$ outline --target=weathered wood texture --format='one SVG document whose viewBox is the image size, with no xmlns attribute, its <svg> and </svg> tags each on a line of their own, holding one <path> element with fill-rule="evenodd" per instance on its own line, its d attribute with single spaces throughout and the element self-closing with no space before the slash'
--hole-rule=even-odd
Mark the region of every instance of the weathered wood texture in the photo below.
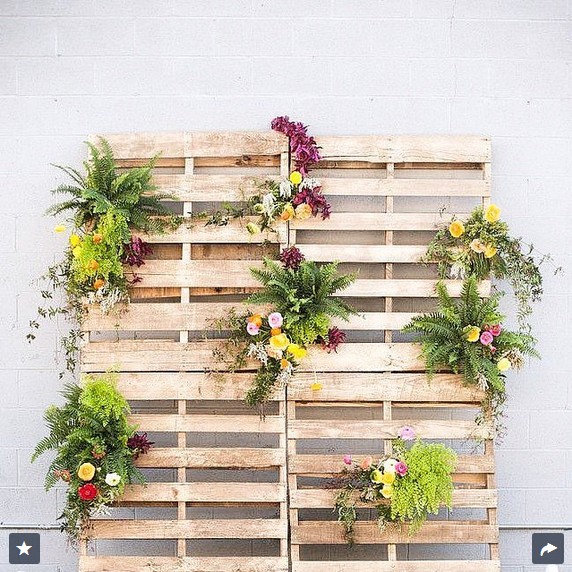
<svg viewBox="0 0 572 572">
<path fill-rule="evenodd" d="M 288 456 L 292 571 L 301 572 L 376 570 L 415 572 L 498 571 L 496 508 L 498 495 L 494 487 L 494 462 L 488 425 L 476 425 L 472 418 L 484 396 L 478 389 L 464 386 L 458 376 L 444 372 L 427 381 L 417 347 L 397 334 L 418 308 L 432 307 L 434 267 L 418 264 L 433 231 L 450 220 L 451 212 L 461 216 L 479 204 L 485 204 L 491 194 L 489 177 L 490 147 L 488 140 L 476 137 L 320 137 L 324 160 L 318 175 L 325 193 L 337 207 L 329 220 L 294 220 L 290 227 L 290 240 L 297 243 L 308 258 L 324 262 L 338 260 L 360 270 L 359 279 L 345 294 L 368 311 L 339 326 L 348 332 L 348 341 L 336 353 L 322 357 L 316 352 L 288 388 Z M 390 526 L 381 533 L 374 520 L 357 522 L 356 544 L 386 546 L 381 562 L 379 548 L 365 547 L 351 561 L 335 561 L 336 550 L 324 551 L 323 546 L 344 544 L 343 531 L 334 514 L 335 478 L 343 469 L 342 455 L 351 454 L 358 461 L 368 454 L 380 456 L 391 451 L 391 441 L 403 425 L 411 425 L 422 438 L 443 441 L 459 448 L 466 441 L 485 439 L 486 447 L 470 454 L 472 446 L 465 446 L 454 476 L 453 514 L 444 510 L 415 536 L 408 535 L 408 527 Z M 461 559 L 462 552 L 446 545 L 482 544 L 483 559 L 470 562 Z M 432 544 L 431 552 L 438 558 L 440 546 L 449 551 L 441 560 L 414 562 L 424 555 L 414 545 Z M 451 280 L 447 285 L 452 295 L 459 295 L 460 283 Z M 490 285 L 483 283 L 481 293 L 487 296 Z M 440 211 L 448 206 L 449 215 Z"/>
<path fill-rule="evenodd" d="M 136 301 L 118 315 L 91 311 L 83 327 L 90 335 L 80 354 L 83 372 L 100 372 L 113 368 L 119 371 L 119 388 L 133 406 L 131 421 L 158 443 L 148 454 L 140 457 L 137 464 L 149 476 L 147 485 L 129 485 L 120 504 L 123 510 L 133 510 L 136 517 L 93 520 L 91 531 L 97 555 L 80 556 L 80 571 L 227 571 L 278 572 L 288 570 L 286 464 L 285 438 L 286 424 L 283 392 L 277 394 L 265 417 L 244 406 L 243 398 L 252 381 L 252 373 L 228 374 L 224 379 L 204 373 L 213 362 L 214 342 L 188 341 L 194 331 L 200 340 L 212 320 L 223 316 L 235 304 L 221 303 L 219 293 L 242 295 L 253 283 L 248 270 L 267 250 L 287 244 L 287 225 L 277 226 L 277 233 L 250 236 L 244 227 L 248 221 L 232 221 L 224 227 L 205 226 L 205 220 L 190 216 L 205 207 L 193 204 L 207 202 L 216 207 L 224 202 L 240 201 L 256 190 L 258 180 L 288 175 L 288 139 L 275 133 L 189 133 L 106 135 L 123 166 L 137 165 L 161 152 L 154 178 L 159 190 L 175 194 L 177 211 L 185 220 L 175 233 L 144 237 L 156 252 L 137 272 L 142 279 L 132 296 Z M 192 544 L 228 540 L 233 541 L 201 556 Z M 98 552 L 103 539 L 114 540 L 106 555 Z M 167 556 L 157 541 L 171 541 L 171 556 Z M 117 339 L 120 332 L 131 332 L 133 340 Z M 224 168 L 224 174 L 210 174 L 211 167 Z M 135 544 L 143 547 L 144 558 Z M 125 545 L 121 541 L 137 540 Z"/>
</svg>

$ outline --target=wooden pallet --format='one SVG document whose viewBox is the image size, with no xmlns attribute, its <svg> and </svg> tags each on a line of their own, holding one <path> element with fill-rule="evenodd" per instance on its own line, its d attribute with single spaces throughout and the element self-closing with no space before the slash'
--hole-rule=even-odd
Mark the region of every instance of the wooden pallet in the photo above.
<svg viewBox="0 0 572 572">
<path fill-rule="evenodd" d="M 84 326 L 90 337 L 82 349 L 82 371 L 101 372 L 115 366 L 119 371 L 119 388 L 132 404 L 132 420 L 156 442 L 156 446 L 137 463 L 147 475 L 148 485 L 130 485 L 115 515 L 91 522 L 95 551 L 89 554 L 84 544 L 80 560 L 81 572 L 251 571 L 275 572 L 288 570 L 285 416 L 284 394 L 277 394 L 264 419 L 242 403 L 253 373 L 241 372 L 220 380 L 204 373 L 212 359 L 213 344 L 200 341 L 209 321 L 222 315 L 253 286 L 247 267 L 262 257 L 262 240 L 269 240 L 272 253 L 288 240 L 285 224 L 274 234 L 250 237 L 242 224 L 235 221 L 224 227 L 206 227 L 202 221 L 191 221 L 190 214 L 229 201 L 239 201 L 256 189 L 256 180 L 288 174 L 288 140 L 277 133 L 184 133 L 116 135 L 106 136 L 123 166 L 139 165 L 161 151 L 155 178 L 158 188 L 177 195 L 176 207 L 186 220 L 176 233 L 147 237 L 156 254 L 138 272 L 144 280 L 136 286 L 128 312 L 119 318 L 92 310 Z"/>
<path fill-rule="evenodd" d="M 470 211 L 475 205 L 488 203 L 490 192 L 490 141 L 477 137 L 328 137 L 319 139 L 324 159 L 316 175 L 335 208 L 329 221 L 292 221 L 289 238 L 311 259 L 322 261 L 341 260 L 344 268 L 359 268 L 359 279 L 345 294 L 363 314 L 344 326 L 350 342 L 340 347 L 338 354 L 320 355 L 303 363 L 305 370 L 287 387 L 288 413 L 288 459 L 292 571 L 297 572 L 354 572 L 368 570 L 411 572 L 489 572 L 501 570 L 498 559 L 497 494 L 494 481 L 494 455 L 489 426 L 476 426 L 473 419 L 483 395 L 474 389 L 463 387 L 459 375 L 439 374 L 428 385 L 418 351 L 399 331 L 417 311 L 434 306 L 435 267 L 416 264 L 437 226 L 451 218 L 440 213 L 443 206 L 456 215 Z M 346 547 L 342 529 L 333 511 L 332 477 L 343 469 L 342 455 L 351 453 L 355 458 L 391 452 L 391 438 L 402 425 L 412 425 L 423 439 L 442 441 L 460 450 L 451 515 L 445 510 L 413 536 L 408 535 L 408 526 L 390 526 L 382 533 L 375 522 L 375 511 L 364 507 L 356 529 L 356 547 Z M 449 292 L 458 296 L 460 283 L 449 282 Z M 477 439 L 484 439 L 484 445 L 474 449 L 469 445 Z M 458 559 L 469 550 L 474 560 Z M 316 381 L 323 389 L 311 390 Z M 482 284 L 484 295 L 491 285 Z"/>
</svg>

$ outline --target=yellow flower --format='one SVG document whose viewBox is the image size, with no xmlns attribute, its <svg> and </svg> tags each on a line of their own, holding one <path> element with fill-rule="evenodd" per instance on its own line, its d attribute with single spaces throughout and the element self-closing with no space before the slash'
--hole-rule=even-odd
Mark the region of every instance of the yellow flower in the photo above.
<svg viewBox="0 0 572 572">
<path fill-rule="evenodd" d="M 290 344 L 287 349 L 287 351 L 297 359 L 301 359 L 305 357 L 307 354 L 307 349 L 303 348 L 297 344 Z"/>
<path fill-rule="evenodd" d="M 262 316 L 259 314 L 254 314 L 247 319 L 248 322 L 252 322 L 253 323 L 259 328 L 261 327 L 262 323 Z"/>
<path fill-rule="evenodd" d="M 487 244 L 484 253 L 485 258 L 491 258 L 495 256 L 497 252 L 497 248 L 492 245 L 493 244 Z"/>
<path fill-rule="evenodd" d="M 466 333 L 465 333 L 467 341 L 472 342 L 476 342 L 479 340 L 480 334 L 480 328 L 479 328 L 475 326 L 470 326 Z"/>
<path fill-rule="evenodd" d="M 484 215 L 485 218 L 488 222 L 493 223 L 499 220 L 501 211 L 499 207 L 493 204 L 490 204 L 486 209 Z"/>
<path fill-rule="evenodd" d="M 291 203 L 287 203 L 289 204 L 286 204 L 280 216 L 281 220 L 286 221 L 290 220 L 290 219 L 294 218 L 295 214 L 294 208 Z"/>
<path fill-rule="evenodd" d="M 261 232 L 261 228 L 256 224 L 252 222 L 249 222 L 246 226 L 246 228 L 249 233 L 249 234 L 254 235 L 258 234 Z"/>
<path fill-rule="evenodd" d="M 272 336 L 269 341 L 270 346 L 276 349 L 283 350 L 287 348 L 290 344 L 290 340 L 288 338 L 285 334 L 282 333 L 277 335 Z"/>
<path fill-rule="evenodd" d="M 77 247 L 81 242 L 81 238 L 76 234 L 72 234 L 69 239 L 70 245 L 73 247 Z"/>
<path fill-rule="evenodd" d="M 395 480 L 395 473 L 394 473 L 386 472 L 388 473 L 384 473 L 382 477 L 380 482 L 384 484 L 385 485 L 392 485 Z"/>
<path fill-rule="evenodd" d="M 497 364 L 497 367 L 499 371 L 503 372 L 511 368 L 511 363 L 508 358 L 504 357 L 505 358 L 501 358 Z"/>
<path fill-rule="evenodd" d="M 377 469 L 371 472 L 370 479 L 371 477 L 372 482 L 377 483 L 382 483 L 383 481 L 383 475 L 381 471 Z"/>
<path fill-rule="evenodd" d="M 303 204 L 298 205 L 295 210 L 295 215 L 297 219 L 301 219 L 302 220 L 310 218 L 312 215 L 312 210 L 310 206 L 306 203 L 301 203 Z"/>
<path fill-rule="evenodd" d="M 449 229 L 450 234 L 455 238 L 459 238 L 465 231 L 464 225 L 461 221 L 455 220 L 450 224 Z"/>
<path fill-rule="evenodd" d="M 295 185 L 299 185 L 303 179 L 302 174 L 298 171 L 293 171 L 290 175 L 289 180 Z"/>
<path fill-rule="evenodd" d="M 286 369 L 290 366 L 290 362 L 287 359 L 283 358 L 282 358 L 280 363 L 281 367 L 281 369 Z"/>
<path fill-rule="evenodd" d="M 83 463 L 79 468 L 77 473 L 79 478 L 84 481 L 90 481 L 94 477 L 96 469 L 94 465 L 90 463 Z"/>
<path fill-rule="evenodd" d="M 79 258 L 81 256 L 82 250 L 81 246 L 75 246 L 72 251 L 73 255 L 75 258 Z"/>
<path fill-rule="evenodd" d="M 484 253 L 486 249 L 486 245 L 479 239 L 473 239 L 469 245 L 471 249 L 472 250 L 477 253 Z"/>
<path fill-rule="evenodd" d="M 385 498 L 391 498 L 393 494 L 393 486 L 391 485 L 385 484 L 387 485 L 384 485 L 381 491 L 382 496 Z"/>
<path fill-rule="evenodd" d="M 323 385 L 322 384 L 318 382 L 313 382 L 310 387 L 312 391 L 318 391 L 322 389 L 323 387 Z"/>
<path fill-rule="evenodd" d="M 54 226 L 54 232 L 59 233 L 61 233 L 65 231 L 66 230 L 66 226 L 61 224 Z"/>
</svg>

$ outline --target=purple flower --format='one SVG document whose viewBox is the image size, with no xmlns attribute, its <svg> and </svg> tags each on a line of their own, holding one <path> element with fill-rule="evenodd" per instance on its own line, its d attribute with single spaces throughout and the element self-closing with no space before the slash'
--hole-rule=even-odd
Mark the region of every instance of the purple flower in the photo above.
<svg viewBox="0 0 572 572">
<path fill-rule="evenodd" d="M 494 339 L 493 334 L 489 331 L 483 331 L 480 337 L 480 343 L 486 346 L 490 345 L 493 341 Z"/>
<path fill-rule="evenodd" d="M 399 461 L 395 466 L 395 471 L 399 476 L 403 476 L 407 473 L 408 469 L 407 465 L 402 461 Z"/>
<path fill-rule="evenodd" d="M 248 333 L 252 336 L 258 335 L 259 331 L 259 327 L 253 322 L 248 322 L 246 329 Z"/>
<path fill-rule="evenodd" d="M 280 261 L 286 269 L 297 270 L 300 266 L 305 257 L 297 247 L 293 246 L 283 250 L 280 255 Z"/>
<path fill-rule="evenodd" d="M 353 464 L 352 463 L 352 456 L 348 454 L 346 454 L 345 456 L 344 454 L 343 460 L 344 464 L 349 465 Z"/>
<path fill-rule="evenodd" d="M 416 435 L 415 431 L 412 427 L 408 426 L 404 426 L 400 428 L 398 432 L 398 436 L 402 439 L 406 441 L 409 441 L 414 439 Z"/>
<path fill-rule="evenodd" d="M 148 440 L 147 433 L 136 433 L 131 437 L 127 440 L 127 445 L 133 452 L 133 459 L 137 459 L 140 454 L 146 454 L 154 443 Z"/>
<path fill-rule="evenodd" d="M 331 206 L 322 193 L 321 187 L 318 186 L 313 188 L 305 188 L 294 196 L 292 203 L 295 207 L 304 203 L 308 204 L 312 210 L 312 214 L 315 218 L 320 212 L 323 220 L 329 218 L 331 211 Z"/>
<path fill-rule="evenodd" d="M 326 339 L 322 339 L 322 348 L 326 350 L 329 354 L 332 350 L 337 353 L 337 349 L 340 344 L 345 342 L 346 338 L 346 333 L 336 327 L 334 327 L 329 329 Z"/>
<path fill-rule="evenodd" d="M 282 315 L 278 312 L 274 312 L 268 315 L 268 322 L 271 328 L 274 329 L 279 328 L 281 327 L 283 323 L 283 319 Z"/>
<path fill-rule="evenodd" d="M 132 235 L 129 243 L 124 245 L 124 250 L 121 261 L 131 266 L 135 266 L 139 267 L 145 264 L 144 257 L 153 253 L 153 251 L 149 244 L 138 237 Z"/>
</svg>

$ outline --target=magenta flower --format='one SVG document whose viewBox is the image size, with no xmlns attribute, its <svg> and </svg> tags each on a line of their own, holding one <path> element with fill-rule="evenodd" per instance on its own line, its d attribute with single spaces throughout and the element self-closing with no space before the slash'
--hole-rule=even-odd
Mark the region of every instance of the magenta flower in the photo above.
<svg viewBox="0 0 572 572">
<path fill-rule="evenodd" d="M 486 346 L 490 345 L 493 341 L 494 340 L 493 335 L 490 331 L 483 331 L 480 337 L 480 343 Z"/>
<path fill-rule="evenodd" d="M 247 332 L 252 336 L 256 336 L 259 332 L 259 327 L 253 322 L 248 322 L 247 327 L 246 326 Z"/>
<path fill-rule="evenodd" d="M 147 256 L 153 253 L 151 246 L 146 242 L 140 238 L 132 235 L 130 239 L 130 242 L 124 245 L 124 250 L 121 261 L 131 266 L 135 266 L 139 267 L 145 264 L 144 259 Z"/>
<path fill-rule="evenodd" d="M 146 431 L 145 433 L 136 433 L 131 437 L 127 440 L 127 444 L 128 448 L 132 450 L 133 454 L 133 459 L 137 459 L 140 454 L 146 454 L 154 443 L 154 442 L 149 441 Z"/>
<path fill-rule="evenodd" d="M 328 333 L 325 339 L 321 338 L 322 348 L 326 350 L 329 354 L 332 350 L 337 353 L 337 349 L 340 344 L 345 342 L 346 338 L 346 333 L 336 327 L 328 329 Z"/>
<path fill-rule="evenodd" d="M 491 334 L 495 337 L 499 336 L 502 331 L 502 327 L 501 324 L 496 324 L 498 325 L 494 325 L 490 326 L 489 330 Z"/>
<path fill-rule="evenodd" d="M 280 255 L 280 261 L 286 269 L 297 270 L 300 266 L 305 257 L 297 247 L 292 246 L 283 250 Z"/>
<path fill-rule="evenodd" d="M 408 426 L 404 426 L 398 430 L 398 436 L 402 439 L 406 441 L 409 441 L 414 439 L 416 435 L 415 431 L 412 427 Z"/>
<path fill-rule="evenodd" d="M 312 214 L 315 218 L 320 213 L 323 220 L 329 218 L 331 211 L 331 206 L 322 193 L 321 187 L 315 187 L 313 188 L 305 188 L 294 196 L 292 203 L 294 207 L 304 203 L 308 204 L 312 210 Z"/>
<path fill-rule="evenodd" d="M 353 464 L 352 463 L 352 456 L 348 454 L 346 454 L 345 456 L 344 454 L 343 460 L 344 464 L 349 465 Z"/>
<path fill-rule="evenodd" d="M 399 476 L 403 476 L 408 473 L 408 468 L 406 464 L 402 461 L 399 461 L 395 466 L 395 471 Z"/>
<path fill-rule="evenodd" d="M 272 329 L 279 328 L 281 327 L 283 323 L 283 319 L 282 315 L 278 312 L 275 312 L 268 315 L 268 322 L 270 326 Z"/>
</svg>

